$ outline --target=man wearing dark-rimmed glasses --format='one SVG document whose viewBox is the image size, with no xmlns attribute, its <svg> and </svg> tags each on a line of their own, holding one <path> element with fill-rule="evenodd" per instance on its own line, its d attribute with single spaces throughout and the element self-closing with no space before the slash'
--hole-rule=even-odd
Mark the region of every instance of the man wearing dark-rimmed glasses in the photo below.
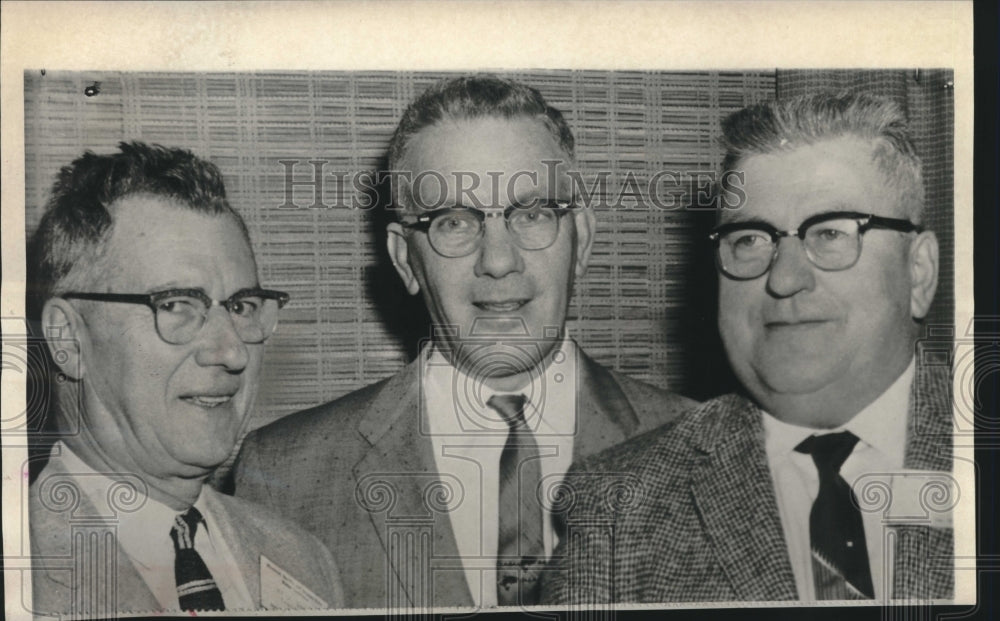
<svg viewBox="0 0 1000 621">
<path fill-rule="evenodd" d="M 29 492 L 34 613 L 100 616 L 143 613 L 329 608 L 342 606 L 338 570 L 330 554 L 315 537 L 259 506 L 218 493 L 205 483 L 232 452 L 254 399 L 265 344 L 289 295 L 259 286 L 255 260 L 243 220 L 228 204 L 219 170 L 187 151 L 132 142 L 107 156 L 88 152 L 62 169 L 29 249 L 29 311 L 40 323 L 55 369 L 57 440 Z"/>
<path fill-rule="evenodd" d="M 355 570 L 344 574 L 348 604 L 359 607 L 434 606 L 512 606 L 537 604 L 540 571 L 562 536 L 546 501 L 573 461 L 669 420 L 693 402 L 611 372 L 593 361 L 566 335 L 565 323 L 574 280 L 586 272 L 596 228 L 594 211 L 574 201 L 570 172 L 574 164 L 574 138 L 563 116 L 530 87 L 494 76 L 447 79 L 430 87 L 405 110 L 388 149 L 396 220 L 388 225 L 388 252 L 408 293 L 421 296 L 434 323 L 418 359 L 387 380 L 256 431 L 247 438 L 236 469 L 236 493 L 270 503 L 312 530 Z M 407 547 L 411 537 L 428 544 L 418 549 Z M 407 525 L 395 518 L 401 515 L 419 516 Z"/>
<path fill-rule="evenodd" d="M 937 285 L 938 247 L 934 234 L 922 228 L 924 196 L 921 168 L 899 107 L 886 100 L 862 93 L 833 96 L 822 94 L 752 106 L 729 117 L 723 125 L 726 153 L 718 223 L 706 241 L 714 247 L 719 275 L 719 328 L 728 358 L 746 393 L 713 398 L 638 445 L 626 444 L 580 467 L 592 473 L 630 474 L 646 484 L 628 512 L 608 513 L 593 486 L 578 488 L 572 524 L 599 524 L 614 537 L 574 537 L 546 590 L 552 601 L 613 601 L 868 600 L 882 602 L 953 598 L 953 539 L 949 512 L 956 499 L 951 477 L 951 380 L 948 365 L 922 357 L 916 345 Z"/>
</svg>

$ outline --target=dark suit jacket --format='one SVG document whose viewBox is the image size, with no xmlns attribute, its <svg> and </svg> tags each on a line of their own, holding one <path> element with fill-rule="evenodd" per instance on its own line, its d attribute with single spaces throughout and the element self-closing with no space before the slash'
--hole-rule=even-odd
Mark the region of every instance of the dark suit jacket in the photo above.
<svg viewBox="0 0 1000 621">
<path fill-rule="evenodd" d="M 342 568 L 348 607 L 384 608 L 394 606 L 473 606 L 442 494 L 460 492 L 437 474 L 430 437 L 420 427 L 420 357 L 396 375 L 331 402 L 287 417 L 247 435 L 235 468 L 236 494 L 274 508 L 314 533 L 329 547 Z M 578 350 L 577 434 L 574 439 L 574 458 L 591 455 L 672 418 L 696 404 L 687 399 L 610 372 Z"/>
<path fill-rule="evenodd" d="M 58 463 L 50 462 L 29 489 L 29 516 L 32 562 L 32 609 L 36 615 L 68 616 L 95 615 L 99 617 L 161 612 L 161 606 L 129 558 L 116 543 L 114 527 L 119 513 L 136 509 L 136 498 L 126 485 L 110 488 L 107 507 L 97 508 L 73 482 L 73 475 Z M 342 607 L 344 601 L 337 567 L 330 553 L 315 537 L 259 506 L 205 488 L 205 502 L 235 558 L 257 608 L 261 608 L 260 559 L 262 554 L 334 608 Z"/>
<path fill-rule="evenodd" d="M 672 423 L 576 466 L 567 476 L 566 515 L 568 534 L 554 556 L 551 570 L 543 577 L 544 600 L 554 603 L 717 601 L 769 601 L 798 599 L 764 446 L 762 412 L 742 396 L 728 395 L 710 400 Z M 952 468 L 951 425 L 951 380 L 947 368 L 918 365 L 911 392 L 904 468 L 950 472 Z M 952 598 L 953 530 L 916 524 L 891 527 L 896 533 L 893 598 Z"/>
</svg>

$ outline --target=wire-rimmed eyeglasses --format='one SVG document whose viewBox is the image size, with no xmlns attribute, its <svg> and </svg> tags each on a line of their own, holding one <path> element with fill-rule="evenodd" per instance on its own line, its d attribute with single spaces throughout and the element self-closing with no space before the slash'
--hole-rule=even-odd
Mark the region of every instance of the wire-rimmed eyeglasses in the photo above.
<svg viewBox="0 0 1000 621">
<path fill-rule="evenodd" d="M 561 217 L 575 207 L 574 202 L 552 199 L 541 199 L 525 204 L 513 204 L 502 210 L 486 211 L 461 205 L 439 209 L 417 217 L 412 221 L 399 223 L 405 228 L 426 231 L 431 246 L 440 255 L 450 258 L 464 257 L 476 251 L 481 244 L 484 234 L 486 218 L 503 217 L 508 231 L 517 247 L 527 250 L 542 250 L 551 246 L 558 236 Z"/>
<path fill-rule="evenodd" d="M 904 219 L 890 218 L 858 212 L 843 211 L 818 214 L 808 218 L 796 229 L 781 231 L 769 223 L 761 221 L 746 221 L 732 222 L 716 227 L 708 237 L 717 245 L 716 257 L 719 268 L 728 277 L 738 280 L 755 279 L 767 273 L 777 257 L 778 243 L 782 237 L 799 237 L 804 247 L 806 255 L 812 264 L 823 270 L 832 271 L 846 270 L 856 264 L 862 251 L 862 236 L 870 229 L 886 229 L 905 233 L 922 231 L 923 227 Z"/>
<path fill-rule="evenodd" d="M 153 312 L 157 333 L 167 343 L 181 345 L 192 341 L 206 322 L 209 310 L 215 306 L 223 306 L 231 319 L 236 333 L 243 342 L 250 344 L 262 343 L 275 331 L 278 318 L 278 312 L 288 301 L 290 296 L 285 292 L 256 288 L 241 289 L 226 300 L 214 300 L 201 289 L 173 289 L 143 294 L 69 292 L 58 296 L 63 298 L 116 303 L 142 304 L 148 306 Z"/>
</svg>

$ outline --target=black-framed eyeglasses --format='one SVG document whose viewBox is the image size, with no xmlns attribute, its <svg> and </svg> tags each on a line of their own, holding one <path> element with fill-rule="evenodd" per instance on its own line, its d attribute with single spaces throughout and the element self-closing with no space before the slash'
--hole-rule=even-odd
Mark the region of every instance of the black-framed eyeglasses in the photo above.
<svg viewBox="0 0 1000 621">
<path fill-rule="evenodd" d="M 561 217 L 575 207 L 574 202 L 552 199 L 540 199 L 526 204 L 513 204 L 502 210 L 486 211 L 461 205 L 439 209 L 416 217 L 414 221 L 400 223 L 404 227 L 426 232 L 432 248 L 442 256 L 450 258 L 464 257 L 476 251 L 482 243 L 486 218 L 503 217 L 508 231 L 517 247 L 527 250 L 542 250 L 551 246 L 558 236 Z"/>
<path fill-rule="evenodd" d="M 157 333 L 167 343 L 181 345 L 192 341 L 206 322 L 209 310 L 216 305 L 226 309 L 232 321 L 236 333 L 243 342 L 250 344 L 262 343 L 275 331 L 278 318 L 278 312 L 290 299 L 289 294 L 279 291 L 257 288 L 247 288 L 237 292 L 225 300 L 214 300 L 201 289 L 174 289 L 142 294 L 70 292 L 62 294 L 61 298 L 105 302 L 139 304 L 148 306 L 153 312 Z"/>
<path fill-rule="evenodd" d="M 870 229 L 885 229 L 906 233 L 923 231 L 923 227 L 904 219 L 889 218 L 866 213 L 845 211 L 818 214 L 808 218 L 796 229 L 781 231 L 769 223 L 761 221 L 732 222 L 716 227 L 708 237 L 717 247 L 716 257 L 719 268 L 728 277 L 738 280 L 756 279 L 768 272 L 777 257 L 778 243 L 782 237 L 798 237 L 803 244 L 806 255 L 812 264 L 823 270 L 836 271 L 848 269 L 857 263 L 862 250 L 862 236 Z"/>
</svg>

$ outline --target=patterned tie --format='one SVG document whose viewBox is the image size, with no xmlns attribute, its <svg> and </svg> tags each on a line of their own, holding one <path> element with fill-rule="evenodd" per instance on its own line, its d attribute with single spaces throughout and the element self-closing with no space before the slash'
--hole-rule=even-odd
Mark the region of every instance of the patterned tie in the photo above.
<svg viewBox="0 0 1000 621">
<path fill-rule="evenodd" d="M 544 514 L 535 494 L 541 478 L 538 447 L 524 417 L 525 395 L 495 395 L 488 400 L 487 405 L 498 412 L 511 428 L 500 459 L 499 478 L 499 526 L 497 572 L 497 599 L 500 606 L 533 605 L 539 602 L 539 575 L 544 562 L 543 523 Z"/>
<path fill-rule="evenodd" d="M 819 490 L 810 512 L 810 531 L 813 573 L 817 599 L 872 599 L 874 594 L 862 518 L 851 488 L 840 474 L 840 468 L 851 453 L 858 439 L 853 433 L 845 432 L 809 437 L 796 447 L 797 451 L 811 455 L 819 475 Z"/>
<path fill-rule="evenodd" d="M 199 524 L 204 519 L 196 508 L 192 507 L 185 512 L 176 516 L 175 523 L 170 532 L 175 547 L 175 576 L 180 607 L 184 610 L 225 610 L 222 595 L 202 558 L 194 548 L 194 539 Z"/>
</svg>

